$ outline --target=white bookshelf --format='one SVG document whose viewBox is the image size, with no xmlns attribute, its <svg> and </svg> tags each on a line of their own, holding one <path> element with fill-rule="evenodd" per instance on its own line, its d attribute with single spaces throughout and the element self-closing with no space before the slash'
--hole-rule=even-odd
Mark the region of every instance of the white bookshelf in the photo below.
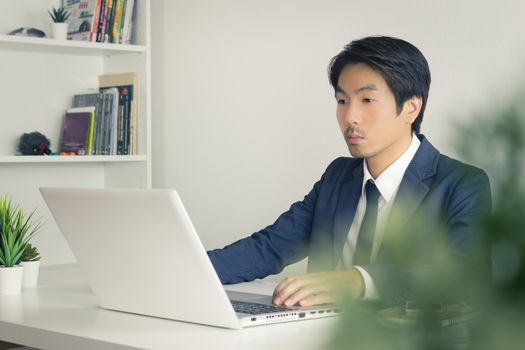
<svg viewBox="0 0 525 350">
<path fill-rule="evenodd" d="M 44 221 L 44 230 L 33 240 L 40 250 L 43 264 L 71 263 L 74 259 L 37 189 L 45 186 L 84 187 L 118 187 L 151 188 L 151 90 L 150 15 L 150 0 L 136 0 L 134 27 L 134 42 L 130 45 L 122 45 L 73 41 L 61 41 L 50 38 L 48 9 L 58 4 L 53 0 L 5 0 L 0 3 L 0 33 L 6 33 L 18 27 L 34 27 L 45 31 L 48 38 L 19 37 L 0 34 L 0 75 L 2 79 L 0 86 L 0 196 L 6 194 L 29 211 L 35 208 Z M 64 110 L 69 108 L 74 94 L 98 88 L 98 75 L 136 72 L 138 79 L 138 154 L 122 156 L 21 156 L 15 154 L 19 138 L 24 133 L 38 131 L 50 138 L 52 151 L 58 151 Z"/>
<path fill-rule="evenodd" d="M 99 56 L 108 56 L 120 54 L 138 53 L 142 53 L 146 52 L 146 46 L 142 45 L 118 45 L 106 43 L 101 43 L 77 41 L 60 41 L 48 38 L 39 38 L 19 36 L 13 36 L 0 34 L 0 46 L 2 50 L 52 53 L 90 55 Z"/>
<path fill-rule="evenodd" d="M 0 156 L 0 163 L 59 163 L 76 162 L 80 163 L 84 162 L 88 163 L 93 162 L 143 162 L 147 161 L 147 157 L 142 155 L 114 155 L 110 156 L 100 155 L 95 155 L 91 156 L 24 156 L 26 157 L 18 156 Z"/>
</svg>

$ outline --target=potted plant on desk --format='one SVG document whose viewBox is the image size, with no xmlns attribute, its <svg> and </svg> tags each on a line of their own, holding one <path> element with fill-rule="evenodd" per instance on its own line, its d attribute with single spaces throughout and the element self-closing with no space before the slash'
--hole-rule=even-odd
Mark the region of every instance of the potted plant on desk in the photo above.
<svg viewBox="0 0 525 350">
<path fill-rule="evenodd" d="M 12 202 L 5 196 L 0 199 L 0 294 L 19 294 L 21 290 L 23 278 L 23 266 L 18 265 L 24 250 L 29 241 L 39 230 L 41 226 L 39 220 L 35 221 L 33 219 L 34 212 L 26 216 L 22 208 L 18 206 L 13 206 Z"/>
<path fill-rule="evenodd" d="M 31 245 L 30 243 L 27 243 L 23 252 L 21 256 L 21 261 L 20 265 L 24 267 L 22 287 L 27 288 L 32 288 L 37 286 L 38 276 L 39 273 L 40 257 L 39 253 L 36 247 Z"/>
</svg>

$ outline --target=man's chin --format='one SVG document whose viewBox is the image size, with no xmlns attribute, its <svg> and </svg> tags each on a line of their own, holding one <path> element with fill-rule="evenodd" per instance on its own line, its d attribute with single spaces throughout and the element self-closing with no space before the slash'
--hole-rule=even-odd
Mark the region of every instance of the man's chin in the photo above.
<svg viewBox="0 0 525 350">
<path fill-rule="evenodd" d="M 357 147 L 353 146 L 348 146 L 349 151 L 351 156 L 355 158 L 366 158 L 366 153 L 361 150 L 357 149 Z"/>
</svg>

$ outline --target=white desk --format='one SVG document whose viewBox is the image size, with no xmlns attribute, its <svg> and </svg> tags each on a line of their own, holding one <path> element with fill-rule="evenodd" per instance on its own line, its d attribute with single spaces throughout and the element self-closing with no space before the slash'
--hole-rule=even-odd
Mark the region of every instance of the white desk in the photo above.
<svg viewBox="0 0 525 350">
<path fill-rule="evenodd" d="M 72 349 L 76 350 L 89 349 L 226 349 L 272 350 L 283 349 L 322 349 L 337 319 L 333 318 L 303 321 L 248 328 L 241 330 L 232 330 L 161 319 L 106 310 L 97 307 L 96 299 L 89 288 L 79 268 L 73 265 L 42 267 L 38 289 L 25 289 L 20 296 L 0 296 L 0 340 L 45 349 Z M 259 281 L 232 286 L 228 289 L 271 294 L 274 284 Z"/>
</svg>

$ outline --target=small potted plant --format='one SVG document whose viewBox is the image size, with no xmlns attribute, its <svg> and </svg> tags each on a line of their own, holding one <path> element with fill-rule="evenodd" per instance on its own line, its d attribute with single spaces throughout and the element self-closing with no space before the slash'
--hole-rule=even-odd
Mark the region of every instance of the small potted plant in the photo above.
<svg viewBox="0 0 525 350">
<path fill-rule="evenodd" d="M 21 291 L 23 276 L 23 266 L 18 264 L 29 240 L 40 230 L 41 226 L 40 220 L 33 220 L 34 210 L 30 215 L 26 216 L 22 208 L 13 205 L 9 199 L 5 196 L 0 199 L 0 294 L 19 294 Z"/>
<path fill-rule="evenodd" d="M 68 25 L 66 22 L 70 15 L 70 13 L 62 6 L 57 8 L 53 7 L 51 11 L 47 11 L 51 17 L 53 21 L 52 28 L 53 38 L 60 40 L 67 40 Z"/>
<path fill-rule="evenodd" d="M 38 277 L 39 271 L 40 260 L 40 256 L 37 248 L 29 243 L 27 243 L 23 252 L 21 256 L 21 261 L 20 265 L 24 267 L 22 287 L 27 288 L 32 288 L 37 286 Z"/>
</svg>

